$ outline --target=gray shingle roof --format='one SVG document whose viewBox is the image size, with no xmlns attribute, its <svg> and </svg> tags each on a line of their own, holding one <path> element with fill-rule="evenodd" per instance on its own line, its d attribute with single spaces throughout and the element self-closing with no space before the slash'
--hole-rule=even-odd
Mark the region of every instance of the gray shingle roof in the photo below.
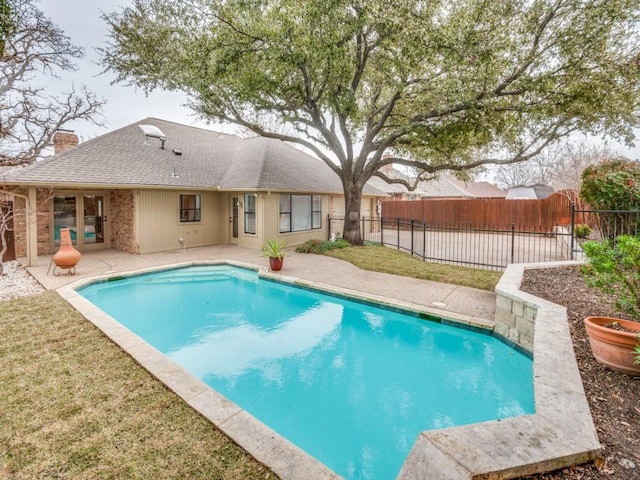
<svg viewBox="0 0 640 480">
<path fill-rule="evenodd" d="M 132 186 L 177 188 L 264 189 L 328 193 L 343 193 L 342 185 L 337 175 L 323 162 L 279 140 L 258 137 L 248 139 L 153 118 L 146 119 L 85 142 L 60 154 L 52 156 L 6 176 L 5 181 L 12 184 L 45 184 L 54 186 L 93 185 L 102 187 L 117 186 Z M 155 125 L 165 134 L 166 139 L 163 150 L 159 138 L 149 138 L 147 143 L 138 125 Z M 375 195 L 384 195 L 374 188 L 366 187 L 364 192 Z M 181 155 L 176 155 L 173 150 L 181 151 Z"/>
</svg>

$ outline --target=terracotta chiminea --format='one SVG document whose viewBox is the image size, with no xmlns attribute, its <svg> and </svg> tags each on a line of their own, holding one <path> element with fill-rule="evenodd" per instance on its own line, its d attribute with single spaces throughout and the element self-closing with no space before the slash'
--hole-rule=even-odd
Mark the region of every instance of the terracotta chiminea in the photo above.
<svg viewBox="0 0 640 480">
<path fill-rule="evenodd" d="M 70 235 L 70 228 L 62 228 L 60 231 L 60 247 L 57 253 L 54 255 L 53 260 L 56 266 L 54 269 L 54 275 L 60 275 L 56 270 L 58 267 L 62 269 L 68 270 L 68 274 L 75 275 L 75 267 L 82 254 L 73 247 Z"/>
</svg>

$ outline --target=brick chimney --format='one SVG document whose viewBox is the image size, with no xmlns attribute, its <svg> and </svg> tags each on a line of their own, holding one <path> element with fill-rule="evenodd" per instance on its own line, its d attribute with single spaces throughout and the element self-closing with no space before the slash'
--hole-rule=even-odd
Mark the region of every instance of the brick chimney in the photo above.
<svg viewBox="0 0 640 480">
<path fill-rule="evenodd" d="M 380 169 L 381 172 L 387 175 L 393 174 L 395 169 L 393 164 L 389 164 L 382 166 Z M 381 158 L 386 159 L 390 157 L 390 155 L 388 154 L 384 154 Z"/>
<path fill-rule="evenodd" d="M 79 141 L 78 137 L 73 130 L 68 130 L 60 129 L 55 132 L 53 137 L 54 151 L 55 155 L 61 153 L 77 145 L 78 145 Z"/>
</svg>

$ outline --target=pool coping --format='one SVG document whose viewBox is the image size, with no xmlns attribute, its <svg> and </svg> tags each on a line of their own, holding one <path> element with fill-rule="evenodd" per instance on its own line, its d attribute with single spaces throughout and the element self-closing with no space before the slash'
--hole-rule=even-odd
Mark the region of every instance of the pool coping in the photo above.
<svg viewBox="0 0 640 480">
<path fill-rule="evenodd" d="M 531 310 L 534 323 L 533 352 L 535 414 L 445 429 L 421 432 L 398 477 L 403 480 L 423 478 L 448 480 L 461 479 L 503 479 L 520 477 L 559 469 L 593 460 L 600 455 L 601 449 L 575 356 L 565 307 L 550 302 L 521 291 L 520 287 L 525 269 L 544 268 L 578 264 L 582 262 L 555 262 L 509 265 L 495 289 L 500 303 L 501 297 L 511 300 L 518 310 L 524 307 Z"/>
<path fill-rule="evenodd" d="M 555 316 L 566 315 L 564 308 L 518 291 L 524 267 L 520 271 L 509 266 L 495 290 L 526 300 L 537 312 L 534 352 L 534 389 L 536 414 L 495 421 L 423 432 L 419 435 L 399 474 L 398 479 L 427 478 L 441 479 L 509 478 L 563 467 L 575 463 L 582 463 L 596 457 L 600 449 L 574 356 L 567 322 L 552 322 Z M 265 464 L 284 480 L 309 479 L 341 479 L 339 475 L 176 364 L 163 354 L 81 296 L 76 289 L 94 282 L 199 265 L 229 265 L 254 270 L 263 278 L 345 296 L 353 300 L 378 303 L 388 308 L 405 310 L 475 329 L 493 331 L 494 322 L 406 302 L 272 273 L 263 267 L 232 260 L 188 261 L 85 278 L 56 289 L 61 296 L 108 337 L 193 408 L 213 423 L 259 461 Z M 538 349 L 543 346 L 550 347 L 544 351 Z"/>
</svg>

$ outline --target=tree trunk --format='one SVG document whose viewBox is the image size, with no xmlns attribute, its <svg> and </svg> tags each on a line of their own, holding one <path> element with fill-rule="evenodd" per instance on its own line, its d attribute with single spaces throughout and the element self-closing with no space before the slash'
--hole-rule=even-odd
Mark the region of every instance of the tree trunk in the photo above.
<svg viewBox="0 0 640 480">
<path fill-rule="evenodd" d="M 7 251 L 8 247 L 5 235 L 6 229 L 4 225 L 0 223 L 0 276 L 4 275 L 4 256 Z"/>
<path fill-rule="evenodd" d="M 345 183 L 344 182 L 345 205 L 345 214 L 343 238 L 353 245 L 363 245 L 363 240 L 360 227 L 360 213 L 362 197 L 362 187 L 358 187 L 354 182 Z"/>
<path fill-rule="evenodd" d="M 4 256 L 8 249 L 8 245 L 6 239 L 6 233 L 7 229 L 5 223 L 5 219 L 0 217 L 0 275 L 3 275 L 3 270 Z"/>
</svg>

